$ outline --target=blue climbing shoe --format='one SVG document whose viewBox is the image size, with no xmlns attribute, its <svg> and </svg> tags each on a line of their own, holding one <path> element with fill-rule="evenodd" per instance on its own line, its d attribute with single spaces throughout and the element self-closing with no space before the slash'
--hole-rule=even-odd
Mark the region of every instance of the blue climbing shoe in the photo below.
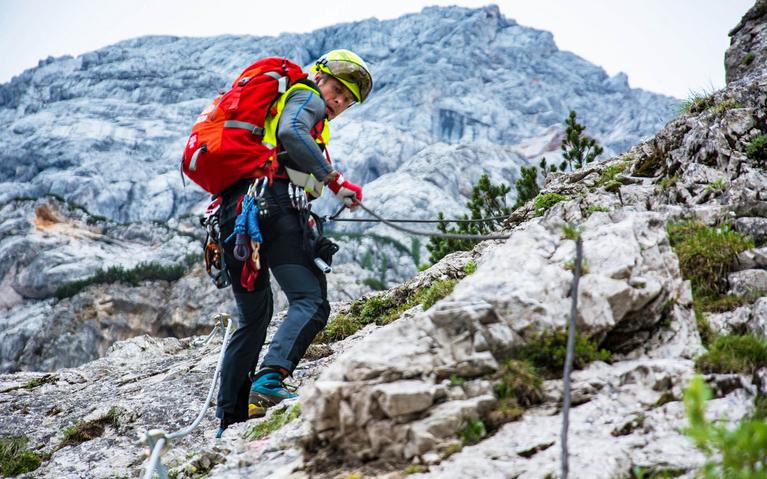
<svg viewBox="0 0 767 479">
<path fill-rule="evenodd" d="M 248 403 L 263 408 L 267 408 L 275 405 L 286 399 L 294 398 L 298 396 L 287 388 L 284 383 L 281 374 L 275 371 L 260 371 L 255 377 L 252 384 Z"/>
</svg>

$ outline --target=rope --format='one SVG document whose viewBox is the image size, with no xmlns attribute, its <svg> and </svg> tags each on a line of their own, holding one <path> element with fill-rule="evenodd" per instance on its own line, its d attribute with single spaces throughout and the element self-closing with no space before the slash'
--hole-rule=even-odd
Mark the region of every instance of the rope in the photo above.
<svg viewBox="0 0 767 479">
<path fill-rule="evenodd" d="M 449 239 L 472 240 L 502 240 L 510 238 L 511 234 L 499 235 L 475 235 L 467 234 L 447 233 L 427 232 L 414 230 L 396 225 L 393 221 L 380 216 L 370 209 L 365 206 L 362 202 L 357 202 L 356 205 L 379 221 L 397 230 L 410 234 L 422 236 L 435 237 Z M 446 222 L 447 220 L 437 221 L 440 222 Z"/>
<path fill-rule="evenodd" d="M 429 220 L 407 219 L 393 219 L 389 218 L 385 220 L 392 223 L 422 223 L 426 224 L 441 223 L 480 223 L 496 221 L 508 219 L 509 216 L 496 216 L 494 217 L 490 217 L 479 219 L 455 219 Z M 340 222 L 382 222 L 382 219 L 370 218 L 342 218 L 327 217 L 324 219 Z"/>
<path fill-rule="evenodd" d="M 581 275 L 583 250 L 582 249 L 582 240 L 579 235 L 576 241 L 576 258 L 573 285 L 571 293 L 572 297 L 570 316 L 568 326 L 568 332 L 566 356 L 564 371 L 564 388 L 563 411 L 563 418 L 561 434 L 561 460 L 562 470 L 561 479 L 567 479 L 569 470 L 568 457 L 568 447 L 567 443 L 569 424 L 569 412 L 571 404 L 571 382 L 570 377 L 573 363 L 575 334 L 575 323 L 577 311 L 577 303 L 579 280 Z"/>
<path fill-rule="evenodd" d="M 167 479 L 168 475 L 165 467 L 161 461 L 161 456 L 164 452 L 165 446 L 170 445 L 172 441 L 179 439 L 191 433 L 192 430 L 197 427 L 204 417 L 211 402 L 222 366 L 225 352 L 227 348 L 233 329 L 231 317 L 227 314 L 219 314 L 215 318 L 217 322 L 214 331 L 221 325 L 223 321 L 227 322 L 222 348 L 219 354 L 217 365 L 206 400 L 197 417 L 193 423 L 188 427 L 179 431 L 169 434 L 161 430 L 154 429 L 147 432 L 144 439 L 152 451 L 145 475 L 143 479 L 152 479 L 156 469 L 161 479 Z M 213 336 L 209 335 L 204 344 Z"/>
</svg>

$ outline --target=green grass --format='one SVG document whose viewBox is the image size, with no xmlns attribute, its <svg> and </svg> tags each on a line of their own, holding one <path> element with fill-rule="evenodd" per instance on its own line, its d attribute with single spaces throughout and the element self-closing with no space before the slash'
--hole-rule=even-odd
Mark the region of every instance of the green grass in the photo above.
<svg viewBox="0 0 767 479">
<path fill-rule="evenodd" d="M 486 426 L 482 420 L 465 419 L 464 422 L 463 427 L 459 430 L 458 435 L 464 445 L 469 445 L 477 443 L 484 438 L 487 434 Z"/>
<path fill-rule="evenodd" d="M 767 134 L 762 133 L 753 138 L 746 149 L 746 154 L 748 158 L 755 161 L 759 165 L 763 167 L 767 164 Z"/>
<path fill-rule="evenodd" d="M 57 379 L 54 375 L 47 374 L 38 378 L 34 378 L 27 383 L 24 387 L 26 389 L 34 389 L 41 386 L 45 384 L 50 384 L 55 383 Z"/>
<path fill-rule="evenodd" d="M 674 175 L 670 177 L 665 177 L 658 183 L 661 189 L 663 190 L 667 190 L 676 185 L 680 178 L 678 175 Z"/>
<path fill-rule="evenodd" d="M 264 438 L 301 416 L 300 405 L 297 403 L 290 407 L 286 407 L 276 411 L 267 419 L 261 421 L 246 433 L 245 438 L 249 440 L 256 440 Z"/>
<path fill-rule="evenodd" d="M 681 112 L 684 114 L 691 114 L 700 113 L 715 106 L 716 104 L 713 94 L 713 92 L 702 91 L 700 92 L 691 92 L 689 96 L 681 105 Z"/>
<path fill-rule="evenodd" d="M 727 289 L 727 276 L 731 271 L 739 253 L 753 247 L 753 241 L 736 232 L 727 225 L 716 227 L 709 227 L 698 221 L 687 221 L 678 223 L 669 223 L 667 229 L 671 245 L 678 256 L 681 270 L 683 277 L 691 281 L 694 298 L 717 298 Z"/>
<path fill-rule="evenodd" d="M 428 468 L 424 465 L 418 464 L 410 464 L 405 469 L 403 474 L 408 475 L 427 472 Z"/>
<path fill-rule="evenodd" d="M 549 209 L 556 204 L 560 202 L 568 200 L 569 198 L 565 196 L 555 193 L 546 193 L 544 194 L 538 194 L 533 201 L 533 206 L 536 216 L 541 216 Z"/>
<path fill-rule="evenodd" d="M 117 282 L 123 282 L 136 286 L 144 281 L 154 280 L 175 281 L 181 278 L 188 270 L 193 262 L 197 260 L 197 255 L 188 255 L 182 264 L 169 265 L 152 262 L 139 264 L 131 269 L 125 269 L 119 266 L 111 267 L 105 270 L 99 269 L 92 277 L 60 286 L 55 293 L 57 298 L 62 299 L 74 296 L 89 286 L 95 284 L 109 284 Z"/>
<path fill-rule="evenodd" d="M 748 66 L 753 62 L 755 58 L 755 54 L 752 52 L 748 52 L 745 56 L 742 61 L 741 64 Z"/>
<path fill-rule="evenodd" d="M 463 269 L 464 273 L 468 275 L 472 274 L 476 271 L 477 267 L 477 263 L 475 261 L 471 260 L 470 259 L 465 265 Z"/>
<path fill-rule="evenodd" d="M 596 186 L 612 192 L 616 191 L 623 184 L 618 175 L 625 171 L 630 164 L 626 161 L 622 161 L 610 165 L 603 171 L 598 181 Z"/>
<path fill-rule="evenodd" d="M 725 180 L 721 178 L 709 184 L 705 189 L 708 192 L 716 192 L 723 191 L 727 185 L 728 184 L 724 181 Z"/>
<path fill-rule="evenodd" d="M 640 177 L 653 177 L 657 176 L 658 172 L 665 167 L 663 155 L 655 148 L 651 154 L 638 160 L 634 168 L 633 175 Z"/>
<path fill-rule="evenodd" d="M 716 113 L 722 113 L 728 110 L 733 109 L 742 108 L 745 106 L 741 103 L 730 99 L 724 100 L 715 105 L 710 108 L 710 110 Z"/>
<path fill-rule="evenodd" d="M 68 446 L 75 446 L 102 436 L 107 426 L 117 426 L 119 423 L 119 411 L 115 408 L 111 408 L 107 414 L 102 417 L 92 421 L 81 421 L 70 427 L 65 428 L 63 432 L 63 438 L 61 442 L 58 446 L 59 449 Z"/>
<path fill-rule="evenodd" d="M 600 205 L 591 205 L 586 208 L 585 212 L 585 216 L 588 217 L 597 212 L 603 212 L 608 213 L 611 211 L 610 208 Z"/>
<path fill-rule="evenodd" d="M 345 338 L 353 334 L 369 324 L 386 325 L 398 319 L 403 312 L 421 303 L 425 311 L 438 301 L 451 293 L 457 282 L 454 278 L 435 281 L 427 287 L 415 293 L 410 294 L 404 297 L 398 297 L 394 295 L 381 295 L 373 296 L 364 300 L 357 300 L 352 304 L 348 313 L 335 316 L 315 339 L 316 343 L 325 343 L 334 342 Z"/>
<path fill-rule="evenodd" d="M 39 468 L 45 458 L 41 455 L 27 449 L 28 439 L 26 436 L 16 436 L 0 438 L 0 474 L 4 477 L 12 477 L 21 474 L 33 471 Z"/>
<path fill-rule="evenodd" d="M 713 298 L 705 298 L 698 303 L 703 312 L 710 312 L 719 313 L 734 310 L 741 306 L 751 303 L 754 299 L 743 296 L 735 295 L 726 295 Z"/>
<path fill-rule="evenodd" d="M 717 337 L 710 346 L 708 351 L 696 359 L 696 368 L 702 373 L 735 373 L 752 374 L 757 370 L 767 366 L 767 342 L 750 335 L 728 335 Z"/>
<path fill-rule="evenodd" d="M 513 358 L 528 361 L 539 371 L 547 377 L 562 377 L 566 353 L 567 332 L 563 330 L 545 332 L 532 339 L 515 351 L 512 356 Z M 604 349 L 600 349 L 592 342 L 576 333 L 574 349 L 573 365 L 575 369 L 581 369 L 591 362 L 598 360 L 608 362 L 611 358 L 611 353 Z"/>
<path fill-rule="evenodd" d="M 516 420 L 521 417 L 526 409 L 534 405 L 542 403 L 544 398 L 543 391 L 543 379 L 531 362 L 523 360 L 509 359 L 503 365 L 499 373 L 494 389 L 498 402 L 494 410 L 489 414 L 488 421 L 491 427 L 495 429 L 505 423 Z"/>
</svg>

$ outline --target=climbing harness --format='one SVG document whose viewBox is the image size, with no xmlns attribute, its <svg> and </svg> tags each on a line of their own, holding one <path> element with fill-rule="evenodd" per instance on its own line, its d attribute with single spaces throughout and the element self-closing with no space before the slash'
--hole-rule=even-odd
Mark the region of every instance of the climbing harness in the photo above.
<svg viewBox="0 0 767 479">
<path fill-rule="evenodd" d="M 223 341 L 216 368 L 206 400 L 194 422 L 188 427 L 170 434 L 160 429 L 151 429 L 144 434 L 143 440 L 151 450 L 151 452 L 144 479 L 151 479 L 156 471 L 161 479 L 168 479 L 168 471 L 161 461 L 161 457 L 170 447 L 173 441 L 179 440 L 192 432 L 202 420 L 211 402 L 222 367 L 225 352 L 234 329 L 231 317 L 224 313 L 219 313 L 214 317 L 216 324 L 213 331 L 203 343 L 204 346 L 211 339 L 214 332 L 221 328 L 222 323 L 226 321 L 226 326 Z"/>
<path fill-rule="evenodd" d="M 298 211 L 299 221 L 302 229 L 304 250 L 319 270 L 326 274 L 332 273 L 332 269 L 330 265 L 332 261 L 332 256 L 338 251 L 339 247 L 324 236 L 324 224 L 326 220 L 311 211 L 311 205 L 308 200 L 306 191 L 299 186 L 289 183 L 289 196 L 293 207 Z"/>
</svg>

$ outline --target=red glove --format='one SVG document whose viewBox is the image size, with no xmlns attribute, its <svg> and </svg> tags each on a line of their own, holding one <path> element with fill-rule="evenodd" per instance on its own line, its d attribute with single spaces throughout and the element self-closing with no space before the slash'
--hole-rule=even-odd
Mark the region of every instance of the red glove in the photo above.
<svg viewBox="0 0 767 479">
<path fill-rule="evenodd" d="M 356 184 L 348 182 L 339 172 L 335 179 L 328 183 L 328 186 L 338 199 L 353 211 L 356 209 L 358 202 L 362 200 L 363 196 L 362 191 L 362 187 Z"/>
</svg>

